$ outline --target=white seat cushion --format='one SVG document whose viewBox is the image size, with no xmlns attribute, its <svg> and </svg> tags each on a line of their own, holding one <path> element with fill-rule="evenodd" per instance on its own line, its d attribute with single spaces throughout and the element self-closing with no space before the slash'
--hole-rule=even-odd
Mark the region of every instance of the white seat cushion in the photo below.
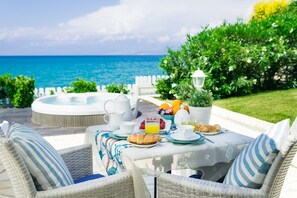
<svg viewBox="0 0 297 198">
<path fill-rule="evenodd" d="M 285 156 L 289 150 L 292 145 L 297 142 L 297 119 L 296 117 L 289 131 L 289 133 L 287 139 L 282 143 L 280 151 L 282 154 L 282 156 Z"/>
<path fill-rule="evenodd" d="M 261 188 L 267 173 L 270 167 L 279 151 L 283 141 L 288 136 L 289 126 L 289 120 L 287 119 L 276 124 L 269 129 L 266 133 L 262 134 L 253 141 L 250 145 L 245 148 L 242 152 L 235 160 L 229 170 L 224 180 L 225 184 L 237 186 L 257 189 Z"/>
<path fill-rule="evenodd" d="M 70 173 L 63 160 L 56 150 L 40 135 L 32 129 L 31 129 L 19 124 L 13 124 L 7 134 L 7 138 L 11 138 L 16 146 L 16 148 L 26 165 L 30 173 L 35 184 L 37 190 L 40 191 L 52 189 L 73 184 L 74 183 Z"/>
</svg>

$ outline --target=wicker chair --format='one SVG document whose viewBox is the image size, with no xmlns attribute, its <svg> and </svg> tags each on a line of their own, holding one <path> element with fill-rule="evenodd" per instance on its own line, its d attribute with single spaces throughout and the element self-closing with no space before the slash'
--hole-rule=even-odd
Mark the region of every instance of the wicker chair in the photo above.
<svg viewBox="0 0 297 198">
<path fill-rule="evenodd" d="M 29 172 L 23 161 L 20 157 L 15 148 L 14 144 L 11 140 L 3 138 L 4 139 L 0 139 L 0 154 L 3 165 L 6 170 L 11 182 L 14 193 L 16 197 L 29 198 L 34 197 L 48 197 L 52 198 L 63 197 L 72 197 L 70 198 L 79 197 L 105 197 L 103 198 L 112 197 L 125 197 L 130 198 L 134 196 L 133 180 L 129 173 L 124 173 L 97 179 L 50 190 L 46 191 L 37 191 Z M 92 163 L 92 149 L 91 145 L 83 145 L 75 147 L 61 150 L 59 152 L 64 160 L 74 180 L 88 175 L 92 174 L 93 170 Z"/>
<path fill-rule="evenodd" d="M 295 143 L 290 149 L 286 156 L 282 157 L 280 153 L 278 154 L 271 167 L 267 175 L 261 188 L 259 189 L 253 189 L 233 186 L 215 182 L 195 179 L 174 175 L 163 173 L 158 179 L 158 192 L 159 198 L 168 197 L 175 198 L 180 197 L 184 198 L 185 197 L 279 197 L 283 184 L 285 177 L 297 150 L 297 144 Z"/>
</svg>

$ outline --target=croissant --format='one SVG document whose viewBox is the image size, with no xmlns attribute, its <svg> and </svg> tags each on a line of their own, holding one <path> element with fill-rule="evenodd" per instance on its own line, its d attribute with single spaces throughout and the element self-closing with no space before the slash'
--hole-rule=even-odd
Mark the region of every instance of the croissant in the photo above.
<svg viewBox="0 0 297 198">
<path fill-rule="evenodd" d="M 218 124 L 212 125 L 203 124 L 199 124 L 196 126 L 197 130 L 197 131 L 204 132 L 217 132 L 221 130 L 220 124 L 219 126 Z"/>
<path fill-rule="evenodd" d="M 158 135 L 152 135 L 139 133 L 135 133 L 137 134 L 130 135 L 127 140 L 132 143 L 137 144 L 145 144 L 143 145 L 153 144 L 161 140 L 162 138 Z"/>
</svg>

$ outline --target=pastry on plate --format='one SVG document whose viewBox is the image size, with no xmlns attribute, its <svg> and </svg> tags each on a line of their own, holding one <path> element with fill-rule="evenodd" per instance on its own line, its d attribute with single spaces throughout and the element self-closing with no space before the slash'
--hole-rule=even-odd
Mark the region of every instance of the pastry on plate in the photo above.
<svg viewBox="0 0 297 198">
<path fill-rule="evenodd" d="M 217 132 L 221 130 L 221 129 L 220 125 L 216 124 L 215 125 L 201 124 L 197 124 L 196 129 L 197 131 L 204 132 Z"/>
<path fill-rule="evenodd" d="M 152 135 L 148 134 L 136 133 L 137 134 L 133 134 L 127 137 L 129 138 L 127 140 L 132 143 L 136 144 L 145 145 L 154 144 L 161 140 L 162 138 L 158 135 Z"/>
</svg>

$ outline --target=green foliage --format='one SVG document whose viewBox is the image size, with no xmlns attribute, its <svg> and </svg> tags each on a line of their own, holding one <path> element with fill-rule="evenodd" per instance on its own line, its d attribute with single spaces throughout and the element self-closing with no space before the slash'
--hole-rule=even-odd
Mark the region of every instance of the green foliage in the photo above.
<svg viewBox="0 0 297 198">
<path fill-rule="evenodd" d="M 183 98 L 188 98 L 187 86 L 191 86 L 191 74 L 199 68 L 205 72 L 207 76 L 204 87 L 207 90 L 211 90 L 215 99 L 249 94 L 264 90 L 283 89 L 297 87 L 297 2 L 293 1 L 284 11 L 278 14 L 274 14 L 263 20 L 253 20 L 246 24 L 239 20 L 234 24 L 225 23 L 218 27 L 211 29 L 207 27 L 195 36 L 188 36 L 186 43 L 181 46 L 180 49 L 175 51 L 168 49 L 168 55 L 161 60 L 160 67 L 168 73 L 169 77 L 166 82 L 169 82 L 177 86 L 167 86 L 157 83 L 156 87 L 162 98 L 167 98 L 166 93 L 171 93 L 175 95 L 182 95 Z"/>
<path fill-rule="evenodd" d="M 34 95 L 35 81 L 33 77 L 30 78 L 26 76 L 20 75 L 21 76 L 17 76 L 12 80 L 13 88 L 13 97 L 11 98 L 11 102 L 15 107 L 20 108 L 30 107 L 34 100 Z"/>
<path fill-rule="evenodd" d="M 30 78 L 26 76 L 20 75 L 13 78 L 12 78 L 10 74 L 5 74 L 1 76 L 0 77 L 0 91 L 1 89 L 0 96 L 2 99 L 8 97 L 9 98 L 14 107 L 21 108 L 30 107 L 34 99 L 34 97 L 35 81 L 33 77 Z"/>
<path fill-rule="evenodd" d="M 12 90 L 12 81 L 11 74 L 5 74 L 1 76 L 0 77 L 0 99 L 3 99 L 9 97 L 8 95 L 10 90 Z"/>
<path fill-rule="evenodd" d="M 170 91 L 172 88 L 172 83 L 169 78 L 167 79 L 163 79 L 157 80 L 156 87 L 157 90 L 156 91 L 157 94 L 160 94 L 162 100 L 163 99 L 173 99 L 174 97 L 173 93 Z"/>
<path fill-rule="evenodd" d="M 124 84 L 118 84 L 118 85 L 114 83 L 111 84 L 106 86 L 107 91 L 110 93 L 119 93 L 123 92 L 122 93 L 126 94 L 130 91 L 126 88 L 126 85 Z"/>
<path fill-rule="evenodd" d="M 54 95 L 56 93 L 52 90 L 50 90 L 50 95 Z"/>
<path fill-rule="evenodd" d="M 213 100 L 213 98 L 211 92 L 204 90 L 199 91 L 195 90 L 197 91 L 192 92 L 191 96 L 189 97 L 188 102 L 189 106 L 198 107 L 208 107 L 212 106 Z"/>
<path fill-rule="evenodd" d="M 97 92 L 97 87 L 95 82 L 93 81 L 89 82 L 84 79 L 82 79 L 78 78 L 77 80 L 76 78 L 76 81 L 71 82 L 70 87 L 67 91 L 67 92 L 78 93 L 93 92 Z"/>
</svg>

